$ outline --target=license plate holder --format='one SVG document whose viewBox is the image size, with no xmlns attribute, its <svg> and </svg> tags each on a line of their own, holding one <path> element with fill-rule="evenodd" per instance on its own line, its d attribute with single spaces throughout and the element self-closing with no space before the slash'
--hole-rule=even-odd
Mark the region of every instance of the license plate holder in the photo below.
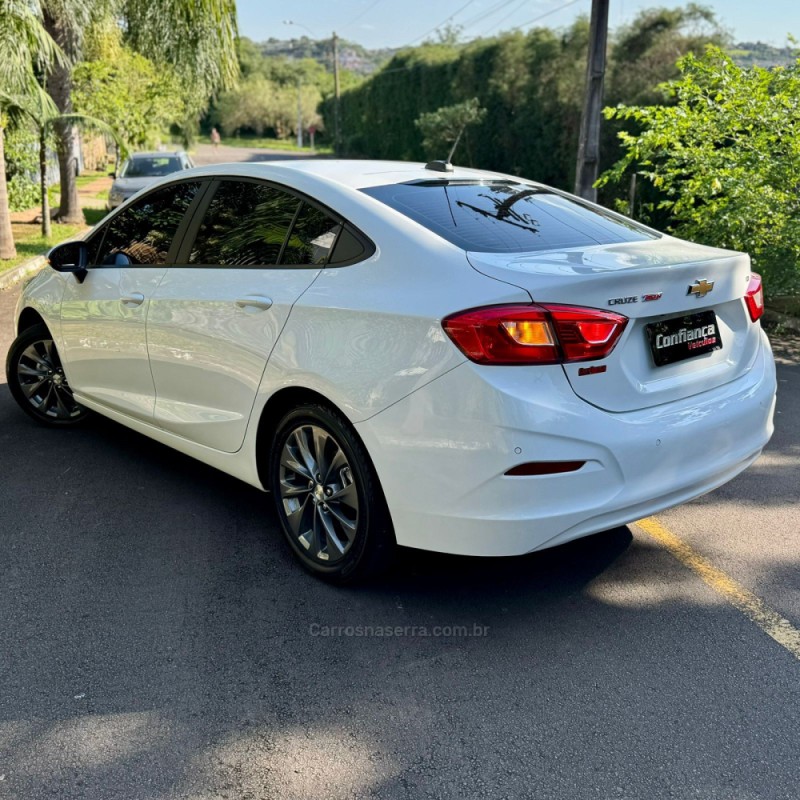
<svg viewBox="0 0 800 800">
<path fill-rule="evenodd" d="M 722 344 L 715 313 L 712 309 L 666 319 L 645 325 L 645 329 L 654 363 L 658 367 L 675 363 L 720 349 Z"/>
</svg>

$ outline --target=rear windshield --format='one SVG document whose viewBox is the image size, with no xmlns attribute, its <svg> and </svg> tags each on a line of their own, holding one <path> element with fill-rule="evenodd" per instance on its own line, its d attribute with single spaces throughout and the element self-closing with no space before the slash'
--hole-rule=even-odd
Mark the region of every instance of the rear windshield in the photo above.
<svg viewBox="0 0 800 800">
<path fill-rule="evenodd" d="M 636 224 L 596 210 L 544 188 L 526 184 L 503 181 L 427 181 L 414 183 L 386 185 L 366 188 L 361 190 L 405 215 L 464 250 L 482 252 L 528 252 L 610 244 L 658 238 L 655 234 Z"/>
</svg>

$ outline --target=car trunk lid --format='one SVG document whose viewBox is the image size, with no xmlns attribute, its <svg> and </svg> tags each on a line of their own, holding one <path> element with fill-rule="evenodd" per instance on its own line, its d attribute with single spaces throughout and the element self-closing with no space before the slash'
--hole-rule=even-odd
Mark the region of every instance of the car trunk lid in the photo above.
<svg viewBox="0 0 800 800">
<path fill-rule="evenodd" d="M 696 245 L 665 236 L 658 239 L 551 252 L 523 253 L 467 253 L 471 265 L 482 273 L 526 289 L 536 303 L 556 303 L 611 310 L 630 319 L 615 349 L 604 360 L 564 364 L 563 369 L 575 393 L 591 404 L 612 412 L 624 412 L 682 399 L 732 381 L 749 369 L 758 353 L 759 327 L 751 322 L 743 299 L 751 274 L 749 257 L 744 254 Z"/>
</svg>

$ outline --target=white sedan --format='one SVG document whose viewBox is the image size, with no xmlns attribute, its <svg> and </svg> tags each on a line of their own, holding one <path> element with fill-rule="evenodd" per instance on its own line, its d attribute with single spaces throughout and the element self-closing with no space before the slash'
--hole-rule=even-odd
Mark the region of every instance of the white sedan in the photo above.
<svg viewBox="0 0 800 800">
<path fill-rule="evenodd" d="M 165 179 L 114 212 L 80 241 L 59 245 L 50 254 L 50 267 L 29 283 L 19 302 L 16 339 L 7 358 L 8 385 L 22 408 L 37 421 L 56 427 L 74 425 L 95 411 L 269 492 L 288 543 L 304 566 L 318 575 L 343 583 L 385 567 L 396 544 L 449 553 L 494 556 L 528 553 L 617 526 L 690 500 L 725 483 L 754 462 L 772 435 L 776 382 L 771 348 L 760 326 L 764 293 L 747 255 L 683 242 L 562 192 L 516 177 L 434 163 L 310 160 L 201 167 Z"/>
</svg>

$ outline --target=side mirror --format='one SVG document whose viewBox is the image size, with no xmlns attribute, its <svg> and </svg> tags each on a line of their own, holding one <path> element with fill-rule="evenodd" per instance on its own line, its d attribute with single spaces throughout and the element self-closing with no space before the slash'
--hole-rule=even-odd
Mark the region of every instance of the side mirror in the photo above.
<svg viewBox="0 0 800 800">
<path fill-rule="evenodd" d="M 88 263 L 88 247 L 85 241 L 70 241 L 58 245 L 50 250 L 47 256 L 50 266 L 57 271 L 64 273 L 73 273 L 78 281 L 82 283 L 86 276 Z"/>
<path fill-rule="evenodd" d="M 109 176 L 115 179 L 117 178 L 117 173 L 116 171 L 112 171 L 108 173 Z"/>
</svg>

